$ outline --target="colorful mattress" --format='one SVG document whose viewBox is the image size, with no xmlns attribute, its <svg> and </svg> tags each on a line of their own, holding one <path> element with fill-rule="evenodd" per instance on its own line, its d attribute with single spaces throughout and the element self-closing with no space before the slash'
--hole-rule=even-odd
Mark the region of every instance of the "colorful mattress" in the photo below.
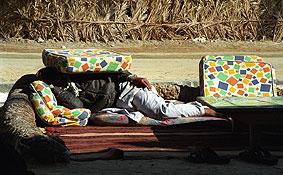
<svg viewBox="0 0 283 175">
<path fill-rule="evenodd" d="M 200 83 L 201 95 L 208 96 L 213 96 L 217 97 L 224 96 L 243 96 L 247 97 L 264 96 L 277 96 L 276 85 L 275 71 L 274 67 L 270 64 L 263 61 L 263 59 L 257 56 L 208 56 L 203 57 L 200 62 Z"/>
<path fill-rule="evenodd" d="M 44 49 L 42 55 L 43 62 L 45 66 L 56 67 L 60 72 L 67 73 L 71 73 L 94 72 L 100 72 L 104 71 L 109 72 L 116 72 L 127 71 L 130 69 L 132 60 L 131 56 L 118 53 L 113 51 L 109 51 L 104 49 L 67 49 L 63 50 L 59 49 Z"/>
<path fill-rule="evenodd" d="M 170 119 L 162 120 L 157 120 L 147 117 L 143 117 L 139 123 L 137 123 L 137 125 L 154 126 L 164 126 L 177 125 L 191 123 L 199 122 L 212 121 L 220 121 L 225 120 L 226 122 L 226 119 L 214 117 L 204 116 L 199 116 L 194 117 L 182 117 Z M 123 114 L 113 113 L 93 113 L 91 119 L 92 117 L 92 121 L 90 121 L 90 124 L 99 125 L 127 125 L 131 124 L 128 117 L 127 116 Z"/>
</svg>

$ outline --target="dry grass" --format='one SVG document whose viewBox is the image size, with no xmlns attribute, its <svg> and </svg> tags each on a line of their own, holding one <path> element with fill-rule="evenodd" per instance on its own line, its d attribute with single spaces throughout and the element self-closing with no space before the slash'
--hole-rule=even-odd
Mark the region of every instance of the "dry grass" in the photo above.
<svg viewBox="0 0 283 175">
<path fill-rule="evenodd" d="M 277 0 L 83 0 L 79 1 L 67 0 L 2 0 L 0 3 L 0 36 L 7 38 L 12 37 L 19 37 L 36 40 L 40 37 L 45 40 L 50 39 L 64 41 L 101 41 L 105 42 L 112 41 L 123 41 L 128 39 L 135 40 L 162 40 L 166 39 L 177 40 L 187 40 L 199 37 L 203 37 L 209 40 L 223 39 L 238 40 L 272 40 L 278 42 L 282 40 L 283 34 L 282 18 L 283 12 L 282 2 Z"/>
</svg>

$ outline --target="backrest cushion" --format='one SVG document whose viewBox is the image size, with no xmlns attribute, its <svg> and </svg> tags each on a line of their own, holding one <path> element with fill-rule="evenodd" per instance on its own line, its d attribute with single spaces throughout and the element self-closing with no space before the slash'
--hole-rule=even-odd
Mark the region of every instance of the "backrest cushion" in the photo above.
<svg viewBox="0 0 283 175">
<path fill-rule="evenodd" d="M 53 110 L 57 105 L 57 101 L 50 88 L 47 84 L 42 81 L 35 81 L 33 82 L 32 83 L 32 84 L 37 92 L 42 98 L 47 107 L 51 110 Z"/>
<path fill-rule="evenodd" d="M 213 96 L 217 97 L 224 96 L 243 96 L 247 97 L 264 96 L 277 96 L 276 84 L 275 71 L 274 67 L 269 63 L 265 62 L 261 57 L 255 56 L 213 56 L 207 55 L 202 58 L 200 64 L 200 83 L 201 95 L 208 96 Z"/>
<path fill-rule="evenodd" d="M 55 120 L 54 116 L 51 112 L 50 110 L 45 103 L 38 93 L 32 93 L 31 96 L 31 101 L 35 108 L 35 111 L 40 118 L 46 123 L 53 123 Z"/>
<path fill-rule="evenodd" d="M 31 85 L 35 92 L 31 94 L 31 100 L 35 108 L 35 110 L 38 116 L 46 123 L 50 125 L 74 126 L 84 126 L 86 125 L 91 114 L 90 110 L 88 109 L 83 108 L 71 109 L 65 108 L 67 107 L 57 105 L 57 103 L 56 99 L 51 90 L 47 84 L 41 81 L 34 81 Z"/>
</svg>

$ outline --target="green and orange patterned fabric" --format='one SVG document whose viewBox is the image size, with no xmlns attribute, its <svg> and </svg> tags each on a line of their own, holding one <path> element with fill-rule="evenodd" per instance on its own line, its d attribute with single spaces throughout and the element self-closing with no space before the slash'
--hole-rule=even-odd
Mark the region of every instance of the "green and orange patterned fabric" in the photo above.
<svg viewBox="0 0 283 175">
<path fill-rule="evenodd" d="M 178 125 L 183 124 L 200 122 L 211 121 L 226 121 L 226 119 L 214 117 L 206 116 L 185 117 L 178 117 L 170 119 L 163 120 L 159 120 L 153 119 L 145 116 L 141 119 L 142 120 L 134 125 L 156 126 L 163 126 Z M 129 119 L 125 114 L 111 113 L 93 113 L 92 116 L 92 124 L 97 125 L 132 125 L 134 124 L 130 124 Z"/>
<path fill-rule="evenodd" d="M 31 85 L 35 92 L 31 94 L 31 100 L 37 114 L 46 124 L 56 126 L 56 125 L 69 126 L 83 126 L 87 125 L 88 119 L 90 117 L 91 113 L 89 109 L 81 108 L 73 109 L 69 109 L 63 106 L 57 105 L 57 101 L 54 95 L 51 90 L 47 84 L 41 81 L 34 81 Z"/>
<path fill-rule="evenodd" d="M 273 96 L 277 96 L 276 85 L 275 71 L 274 67 L 270 64 L 264 61 L 261 57 L 255 56 L 213 56 L 207 55 L 202 58 L 200 62 L 200 82 L 201 94 L 204 96 L 212 96 L 216 97 L 227 96 L 242 96 L 247 97 L 266 96 L 264 97 Z"/>
<path fill-rule="evenodd" d="M 44 49 L 42 53 L 42 57 L 44 65 L 51 67 L 56 67 L 60 72 L 65 73 L 73 73 L 96 72 L 118 72 L 127 71 L 131 68 L 132 60 L 131 55 L 127 55 L 103 49 L 63 49 L 65 50 L 59 49 Z"/>
</svg>

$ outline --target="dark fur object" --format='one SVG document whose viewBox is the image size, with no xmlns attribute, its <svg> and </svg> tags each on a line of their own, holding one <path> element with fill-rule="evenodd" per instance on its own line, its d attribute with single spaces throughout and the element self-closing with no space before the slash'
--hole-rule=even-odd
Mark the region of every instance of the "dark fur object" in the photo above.
<svg viewBox="0 0 283 175">
<path fill-rule="evenodd" d="M 35 119 L 35 114 L 31 103 L 29 99 L 30 90 L 29 85 L 31 82 L 35 80 L 35 76 L 31 74 L 32 75 L 26 75 L 19 79 L 14 85 L 9 93 L 8 97 L 3 107 L 2 106 L 2 111 L 0 117 L 0 126 L 1 140 L 6 143 L 13 146 L 17 149 L 18 139 L 22 140 L 29 139 L 36 136 L 44 136 L 43 132 L 36 126 Z"/>
<path fill-rule="evenodd" d="M 36 136 L 43 136 L 43 132 L 37 127 L 36 128 L 35 118 L 35 114 L 32 106 L 28 98 L 25 94 L 21 93 L 17 90 L 16 90 L 10 94 L 8 99 L 3 107 L 3 115 L 0 119 L 0 122 L 1 130 L 3 129 L 19 137 L 20 138 L 27 139 Z"/>
<path fill-rule="evenodd" d="M 31 82 L 35 80 L 35 75 L 29 74 L 31 75 L 26 75 L 19 79 L 12 88 L 5 103 L 0 112 L 0 138 L 3 143 L 12 146 L 16 151 L 24 153 L 28 153 L 32 155 L 36 158 L 46 162 L 69 162 L 69 153 L 67 148 L 63 145 L 57 141 L 45 135 L 39 127 L 37 127 L 36 122 L 35 113 L 32 105 L 29 99 L 30 90 L 29 86 Z"/>
</svg>

